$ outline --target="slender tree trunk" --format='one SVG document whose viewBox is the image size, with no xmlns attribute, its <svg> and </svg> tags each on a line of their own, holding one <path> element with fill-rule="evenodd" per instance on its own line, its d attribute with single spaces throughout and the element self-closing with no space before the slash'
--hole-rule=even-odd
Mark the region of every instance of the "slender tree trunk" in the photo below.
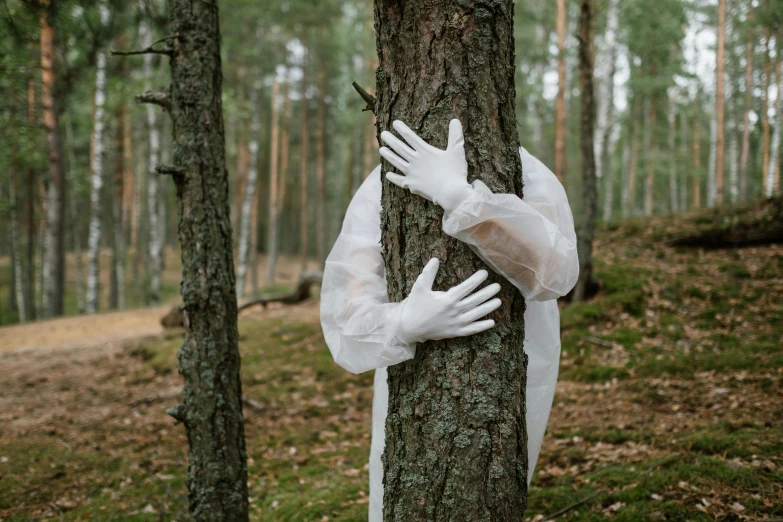
<svg viewBox="0 0 783 522">
<path fill-rule="evenodd" d="M 307 63 L 305 58 L 302 65 L 303 73 L 301 91 L 301 120 L 300 133 L 301 137 L 300 168 L 299 176 L 300 206 L 300 253 L 302 266 L 301 271 L 307 270 L 309 251 L 309 229 L 307 203 L 308 203 L 308 189 L 309 185 L 308 180 L 309 138 L 308 106 L 307 91 Z"/>
<path fill-rule="evenodd" d="M 753 75 L 754 35 L 751 31 L 746 44 L 746 59 L 745 78 L 744 82 L 745 90 L 742 147 L 740 159 L 739 176 L 739 200 L 745 200 L 748 196 L 748 169 L 750 150 L 750 137 L 751 133 L 750 114 L 752 107 Z M 753 0 L 748 0 L 748 12 L 747 21 L 749 25 L 753 23 Z"/>
<path fill-rule="evenodd" d="M 641 110 L 642 103 L 637 101 L 635 96 L 634 105 L 631 110 L 632 117 L 629 123 L 631 127 L 631 139 L 629 161 L 627 168 L 627 182 L 624 193 L 623 210 L 623 218 L 629 218 L 635 213 L 636 201 L 636 174 L 638 166 L 639 138 L 639 120 L 634 116 L 638 113 L 636 105 Z"/>
<path fill-rule="evenodd" d="M 23 286 L 22 263 L 23 263 L 21 246 L 19 221 L 17 201 L 18 201 L 18 176 L 17 145 L 15 142 L 12 146 L 11 171 L 11 179 L 9 185 L 9 211 L 11 219 L 11 242 L 12 274 L 13 284 L 11 293 L 15 296 L 15 304 L 18 314 L 19 323 L 24 323 L 28 320 L 27 313 L 28 307 L 26 301 L 26 296 Z"/>
<path fill-rule="evenodd" d="M 727 75 L 726 79 L 728 87 L 726 93 L 726 110 L 728 114 L 727 128 L 728 136 L 728 146 L 729 198 L 732 203 L 737 202 L 739 198 L 738 147 L 738 133 L 736 113 L 736 104 L 734 88 L 733 75 Z"/>
<path fill-rule="evenodd" d="M 272 87 L 271 135 L 270 144 L 269 196 L 268 246 L 267 251 L 268 256 L 267 265 L 267 285 L 274 284 L 277 258 L 278 240 L 278 225 L 277 221 L 278 213 L 278 177 L 279 125 L 279 114 L 278 105 L 279 83 L 275 81 Z"/>
<path fill-rule="evenodd" d="M 79 314 L 85 313 L 86 307 L 84 280 L 84 273 L 82 259 L 82 245 L 81 230 L 78 219 L 77 176 L 77 165 L 74 152 L 74 146 L 72 124 L 70 116 L 66 122 L 66 148 L 68 151 L 68 181 L 71 187 L 69 194 L 69 216 L 72 230 L 75 260 L 76 276 L 77 308 Z"/>
<path fill-rule="evenodd" d="M 35 259 L 36 243 L 36 233 L 37 227 L 35 207 L 38 178 L 37 172 L 29 166 L 26 171 L 26 216 L 27 236 L 24 272 L 24 278 L 25 300 L 28 307 L 26 315 L 28 319 L 35 320 L 37 311 L 35 306 L 36 286 L 36 270 L 41 261 Z M 27 122 L 32 128 L 36 123 L 35 82 L 31 79 L 28 83 L 28 103 Z"/>
<path fill-rule="evenodd" d="M 499 282 L 505 306 L 490 315 L 498 325 L 490 331 L 473 336 L 418 344 L 415 359 L 388 368 L 390 394 L 386 430 L 384 520 L 429 521 L 465 520 L 478 521 L 521 520 L 526 506 L 527 478 L 527 432 L 525 422 L 526 357 L 522 348 L 524 336 L 524 299 L 508 281 L 490 270 L 490 282 Z M 380 64 L 377 73 L 377 136 L 399 118 L 435 146 L 445 147 L 449 119 L 458 117 L 466 130 L 466 155 L 470 172 L 499 192 L 523 196 L 515 114 L 513 1 L 505 0 L 494 2 L 437 0 L 427 3 L 375 0 L 375 16 Z M 441 232 L 441 209 L 420 197 L 384 182 L 382 194 L 382 242 L 390 302 L 400 302 L 408 293 L 427 260 L 436 255 L 443 260 L 435 287 L 448 289 L 484 265 L 468 246 Z"/>
<path fill-rule="evenodd" d="M 717 197 L 717 167 L 718 145 L 718 130 L 717 115 L 713 114 L 710 124 L 710 152 L 708 168 L 707 193 L 707 203 L 708 207 L 712 207 L 715 205 Z"/>
<path fill-rule="evenodd" d="M 610 0 L 607 10 L 607 24 L 604 37 L 603 52 L 597 54 L 601 57 L 601 73 L 596 72 L 598 91 L 597 103 L 598 107 L 595 134 L 595 142 L 594 146 L 595 154 L 596 177 L 600 179 L 603 175 L 603 166 L 606 149 L 613 123 L 614 101 L 614 76 L 616 68 L 616 35 L 619 23 L 619 0 Z M 596 57 L 596 66 L 600 63 Z"/>
<path fill-rule="evenodd" d="M 776 89 L 777 95 L 775 105 L 775 126 L 771 144 L 769 160 L 767 171 L 767 177 L 765 185 L 766 188 L 765 197 L 772 197 L 776 191 L 779 184 L 779 160 L 781 141 L 781 131 L 783 127 L 783 104 L 780 102 L 783 97 L 783 81 L 781 81 L 781 65 L 782 61 L 778 55 L 776 66 Z"/>
<path fill-rule="evenodd" d="M 190 514 L 197 521 L 248 521 L 247 473 L 238 342 L 236 283 L 234 269 L 221 94 L 222 86 L 218 8 L 216 0 L 170 0 L 170 34 L 177 36 L 166 42 L 171 48 L 171 83 L 165 93 L 169 100 L 173 123 L 174 165 L 161 167 L 161 172 L 170 172 L 176 185 L 182 264 L 182 292 L 185 340 L 178 354 L 179 370 L 184 378 L 183 403 L 166 411 L 185 425 L 189 448 L 188 484 Z"/>
<path fill-rule="evenodd" d="M 566 92 L 567 88 L 566 79 L 566 35 L 567 13 L 566 0 L 557 0 L 557 12 L 556 27 L 558 43 L 558 92 L 556 100 L 555 131 L 555 173 L 558 179 L 563 183 L 565 178 L 566 158 L 565 148 L 566 146 L 565 136 L 566 128 Z"/>
<path fill-rule="evenodd" d="M 111 293 L 110 308 L 121 310 L 125 308 L 125 275 L 124 271 L 125 263 L 124 233 L 123 222 L 125 196 L 124 192 L 125 174 L 125 131 L 124 122 L 125 104 L 119 104 L 116 110 L 115 160 L 114 171 L 114 193 L 112 255 L 112 275 L 113 289 Z"/>
<path fill-rule="evenodd" d="M 159 163 L 160 143 L 160 138 L 156 111 L 151 105 L 147 105 L 148 147 L 147 176 L 147 234 L 148 238 L 146 263 L 147 283 L 145 302 L 149 304 L 158 304 L 160 300 L 160 292 L 162 261 L 159 215 L 158 175 L 155 170 Z M 144 66 L 145 90 L 150 91 L 152 87 L 153 66 L 152 61 L 152 55 L 146 54 L 144 58 Z M 140 35 L 142 44 L 145 48 L 153 42 L 150 23 L 145 17 L 140 24 Z"/>
<path fill-rule="evenodd" d="M 99 257 L 101 244 L 102 222 L 101 194 L 104 174 L 103 164 L 104 130 L 104 111 L 106 88 L 106 68 L 107 54 L 104 47 L 98 51 L 96 59 L 97 65 L 95 88 L 95 111 L 93 129 L 95 143 L 91 167 L 91 197 L 88 245 L 87 286 L 86 299 L 86 313 L 95 314 L 98 309 L 100 295 L 99 286 Z M 109 17 L 108 4 L 103 0 L 99 5 L 101 23 L 104 27 L 108 25 Z"/>
<path fill-rule="evenodd" d="M 689 152 L 687 136 L 688 136 L 688 127 L 686 113 L 685 111 L 681 111 L 680 116 L 680 123 L 681 127 L 680 134 L 680 143 L 681 149 L 679 162 L 686 166 L 688 165 Z M 679 197 L 680 195 L 680 210 L 685 211 L 689 209 L 688 184 L 688 179 L 687 168 L 686 172 L 679 176 L 680 182 Z"/>
<path fill-rule="evenodd" d="M 247 163 L 246 187 L 240 213 L 239 224 L 238 257 L 236 281 L 236 293 L 238 298 L 243 296 L 248 263 L 250 240 L 252 229 L 251 222 L 257 177 L 258 152 L 259 146 L 258 139 L 260 128 L 260 112 L 258 91 L 254 86 L 250 94 L 250 106 L 251 120 L 249 142 L 249 155 Z"/>
<path fill-rule="evenodd" d="M 582 112 L 581 119 L 581 129 L 583 208 L 583 214 L 577 239 L 578 254 L 580 267 L 579 277 L 573 295 L 575 301 L 584 301 L 592 278 L 592 259 L 597 209 L 597 191 L 595 151 L 594 147 L 595 107 L 593 95 L 593 57 L 592 50 L 593 44 L 592 25 L 593 13 L 591 0 L 580 0 L 580 33 L 579 64 Z"/>
<path fill-rule="evenodd" d="M 724 181 L 725 129 L 725 114 L 724 110 L 725 94 L 725 82 L 724 71 L 726 28 L 726 0 L 718 0 L 718 24 L 716 82 L 716 113 L 717 135 L 715 168 L 716 170 L 715 183 L 714 204 L 719 205 L 723 203 Z"/>
<path fill-rule="evenodd" d="M 673 213 L 679 212 L 679 200 L 678 189 L 679 185 L 677 168 L 678 164 L 676 149 L 676 129 L 677 95 L 674 87 L 669 87 L 669 106 L 668 117 L 669 129 L 668 144 L 670 159 L 669 188 L 670 188 L 670 208 Z"/>
<path fill-rule="evenodd" d="M 45 256 L 42 263 L 45 284 L 42 289 L 44 313 L 48 318 L 63 315 L 65 266 L 64 245 L 66 187 L 58 119 L 59 115 L 56 103 L 56 82 L 54 62 L 55 52 L 54 44 L 55 36 L 55 27 L 50 23 L 49 16 L 53 9 L 55 0 L 42 0 L 40 43 L 41 57 L 43 122 L 46 130 L 50 178 L 47 184 L 46 199 L 46 221 L 43 252 Z"/>
<path fill-rule="evenodd" d="M 694 119 L 693 157 L 693 167 L 694 167 L 692 176 L 693 190 L 693 208 L 701 208 L 701 134 L 700 136 L 701 128 L 698 116 L 698 114 Z"/>
<path fill-rule="evenodd" d="M 647 171 L 645 189 L 645 198 L 644 207 L 646 216 L 652 216 L 654 209 L 654 185 L 656 146 L 656 128 L 657 106 L 657 97 L 655 92 L 652 92 L 649 104 L 648 135 L 646 156 L 647 164 Z"/>
<path fill-rule="evenodd" d="M 322 64 L 318 72 L 318 80 L 319 96 L 316 132 L 316 186 L 317 192 L 316 223 L 316 255 L 320 269 L 322 269 L 325 258 L 325 229 L 326 225 L 325 214 L 325 189 L 324 185 L 325 167 L 325 154 L 326 98 L 326 86 L 325 71 Z"/>
<path fill-rule="evenodd" d="M 769 110 L 769 90 L 771 82 L 772 72 L 772 68 L 770 55 L 771 49 L 772 30 L 768 21 L 766 25 L 765 44 L 764 73 L 764 84 L 762 96 L 761 121 L 762 127 L 762 144 L 763 148 L 762 165 L 762 172 L 763 194 L 768 194 L 771 190 L 766 186 L 770 178 L 768 171 L 770 155 L 770 133 Z M 766 7 L 768 13 L 770 9 L 770 0 L 766 0 Z"/>
</svg>

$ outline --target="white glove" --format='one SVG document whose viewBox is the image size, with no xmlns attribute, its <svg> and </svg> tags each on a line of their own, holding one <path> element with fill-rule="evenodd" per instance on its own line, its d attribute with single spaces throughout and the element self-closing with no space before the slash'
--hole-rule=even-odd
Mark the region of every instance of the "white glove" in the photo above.
<svg viewBox="0 0 783 522">
<path fill-rule="evenodd" d="M 381 138 L 393 151 L 386 147 L 380 148 L 379 153 L 403 174 L 387 173 L 386 178 L 391 182 L 439 205 L 447 212 L 456 209 L 462 201 L 470 195 L 472 187 L 467 181 L 468 165 L 465 157 L 463 129 L 459 120 L 453 118 L 449 125 L 448 147 L 445 151 L 430 146 L 400 120 L 394 121 L 393 126 L 408 144 L 395 137 L 392 133 L 385 131 L 381 134 Z"/>
<path fill-rule="evenodd" d="M 413 343 L 472 335 L 492 328 L 495 324 L 493 320 L 477 320 L 495 310 L 502 304 L 499 298 L 488 300 L 499 292 L 501 285 L 494 283 L 470 295 L 488 277 L 487 270 L 480 270 L 460 284 L 445 292 L 431 290 L 439 267 L 439 260 L 433 257 L 425 267 L 413 285 L 410 295 L 403 301 L 400 318 L 400 324 L 396 337 L 404 343 Z"/>
</svg>

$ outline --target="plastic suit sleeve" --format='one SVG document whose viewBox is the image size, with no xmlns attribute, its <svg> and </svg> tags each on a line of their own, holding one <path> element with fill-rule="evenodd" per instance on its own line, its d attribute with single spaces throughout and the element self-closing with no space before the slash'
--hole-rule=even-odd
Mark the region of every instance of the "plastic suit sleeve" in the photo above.
<svg viewBox="0 0 783 522">
<path fill-rule="evenodd" d="M 523 170 L 524 200 L 512 194 L 495 194 L 483 183 L 477 180 L 472 183 L 473 190 L 457 207 L 445 213 L 443 221 L 444 232 L 468 244 L 481 259 L 516 286 L 527 300 L 545 301 L 565 296 L 576 283 L 579 269 L 573 219 L 564 188 L 550 170 L 524 149 L 520 149 Z"/>
<path fill-rule="evenodd" d="M 402 303 L 388 303 L 384 264 L 380 246 L 381 233 L 380 214 L 380 169 L 376 168 L 370 175 L 357 192 L 348 208 L 341 231 L 331 252 L 326 260 L 322 285 L 320 311 L 322 328 L 326 342 L 336 363 L 352 373 L 359 373 L 400 363 L 415 356 L 415 343 L 404 343 L 397 338 Z"/>
</svg>

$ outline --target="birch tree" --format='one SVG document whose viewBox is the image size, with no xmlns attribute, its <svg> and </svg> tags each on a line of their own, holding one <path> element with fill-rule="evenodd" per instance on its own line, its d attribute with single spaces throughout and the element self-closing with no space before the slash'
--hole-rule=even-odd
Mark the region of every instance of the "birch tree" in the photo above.
<svg viewBox="0 0 783 522">
<path fill-rule="evenodd" d="M 94 148 L 91 166 L 90 197 L 90 214 L 88 244 L 88 259 L 86 279 L 87 288 L 86 293 L 86 312 L 93 315 L 98 311 L 99 291 L 99 258 L 101 242 L 102 223 L 101 192 L 103 184 L 104 111 L 106 91 L 106 68 L 107 54 L 105 48 L 100 48 L 96 57 L 96 73 L 94 102 L 95 110 L 93 127 L 94 141 Z M 102 26 L 107 27 L 109 20 L 109 10 L 106 0 L 100 2 L 98 7 Z"/>
<path fill-rule="evenodd" d="M 258 174 L 257 168 L 259 144 L 258 139 L 261 125 L 260 118 L 260 109 L 258 99 L 258 86 L 254 86 L 251 90 L 250 97 L 250 106 L 251 118 L 249 144 L 249 152 L 247 165 L 246 186 L 242 203 L 239 221 L 238 259 L 237 266 L 237 285 L 236 292 L 238 297 L 243 296 L 247 271 L 251 226 L 252 207 L 255 197 L 255 190 Z"/>
</svg>

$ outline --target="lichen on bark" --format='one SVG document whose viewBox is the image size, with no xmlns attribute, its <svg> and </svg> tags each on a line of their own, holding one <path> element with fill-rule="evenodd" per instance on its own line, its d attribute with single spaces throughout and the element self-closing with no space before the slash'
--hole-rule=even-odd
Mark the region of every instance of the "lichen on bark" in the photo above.
<svg viewBox="0 0 783 522">
<path fill-rule="evenodd" d="M 525 301 L 517 289 L 490 269 L 490 282 L 500 282 L 502 307 L 490 316 L 497 322 L 494 329 L 471 337 L 419 344 L 414 360 L 389 368 L 389 413 L 386 426 L 384 517 L 386 521 L 443 520 L 503 521 L 520 520 L 526 506 L 527 480 L 527 436 L 525 422 L 526 357 L 523 350 Z M 375 19 L 379 65 L 377 73 L 377 131 L 391 130 L 393 120 L 402 120 L 431 144 L 445 149 L 449 119 L 459 117 L 465 130 L 469 180 L 480 179 L 494 192 L 522 194 L 522 178 L 515 118 L 513 0 L 425 0 L 419 1 L 375 0 Z M 429 258 L 438 257 L 442 263 L 434 288 L 444 290 L 462 282 L 479 268 L 489 269 L 467 246 L 441 232 L 442 211 L 435 205 L 384 181 L 382 200 L 382 243 L 390 301 L 402 301 Z M 392 167 L 384 161 L 384 173 Z"/>
</svg>

